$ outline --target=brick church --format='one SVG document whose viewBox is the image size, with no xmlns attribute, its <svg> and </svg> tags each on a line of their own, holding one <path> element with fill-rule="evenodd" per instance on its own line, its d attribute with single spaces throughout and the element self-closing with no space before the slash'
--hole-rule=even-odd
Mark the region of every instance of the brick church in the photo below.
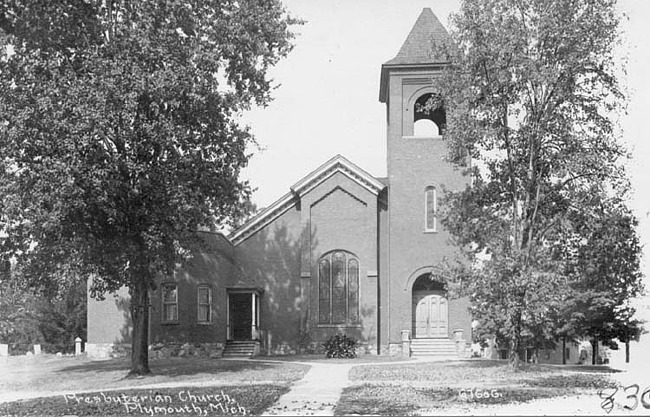
<svg viewBox="0 0 650 417">
<path fill-rule="evenodd" d="M 471 339 L 471 323 L 467 299 L 449 298 L 436 265 L 451 252 L 449 237 L 438 221 L 438 199 L 443 189 L 457 190 L 466 186 L 468 179 L 444 160 L 447 151 L 441 135 L 445 125 L 445 108 L 426 113 L 418 110 L 434 92 L 431 81 L 446 63 L 431 53 L 433 42 L 447 42 L 448 34 L 430 9 L 424 9 L 396 56 L 381 66 L 379 100 L 387 106 L 387 178 L 376 177 L 338 154 L 298 180 L 285 195 L 228 235 L 201 232 L 212 249 L 194 256 L 186 266 L 160 281 L 157 289 L 151 293 L 150 334 L 151 350 L 208 349 L 215 356 L 312 352 L 333 334 L 344 333 L 360 341 L 360 353 L 465 356 Z M 130 342 L 127 291 L 102 301 L 88 300 L 88 354 L 96 356 L 109 355 Z"/>
</svg>

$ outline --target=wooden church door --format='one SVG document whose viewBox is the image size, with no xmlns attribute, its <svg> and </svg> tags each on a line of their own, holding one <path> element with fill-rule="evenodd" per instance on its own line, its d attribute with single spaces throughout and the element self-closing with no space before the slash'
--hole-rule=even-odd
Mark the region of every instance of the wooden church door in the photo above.
<svg viewBox="0 0 650 417">
<path fill-rule="evenodd" d="M 446 298 L 440 295 L 433 294 L 423 297 L 418 303 L 415 310 L 416 321 L 415 326 L 415 338 L 437 338 L 448 337 L 448 307 Z"/>
</svg>

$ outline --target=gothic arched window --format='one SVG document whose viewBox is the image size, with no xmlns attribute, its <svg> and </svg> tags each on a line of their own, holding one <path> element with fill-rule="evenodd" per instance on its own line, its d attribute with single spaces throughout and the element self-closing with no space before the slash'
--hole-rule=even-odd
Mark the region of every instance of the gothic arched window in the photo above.
<svg viewBox="0 0 650 417">
<path fill-rule="evenodd" d="M 432 232 L 437 231 L 437 190 L 434 186 L 430 186 L 425 189 L 425 231 Z"/>
<path fill-rule="evenodd" d="M 357 324 L 359 320 L 359 261 L 353 254 L 343 251 L 335 251 L 322 256 L 319 262 L 319 324 Z"/>
</svg>

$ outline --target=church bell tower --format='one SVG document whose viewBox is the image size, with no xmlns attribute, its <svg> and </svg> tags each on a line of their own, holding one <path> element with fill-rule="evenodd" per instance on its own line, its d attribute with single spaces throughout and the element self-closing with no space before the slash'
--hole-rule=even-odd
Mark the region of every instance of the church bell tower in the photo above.
<svg viewBox="0 0 650 417">
<path fill-rule="evenodd" d="M 415 293 L 420 285 L 413 285 L 420 277 L 435 275 L 436 265 L 447 255 L 451 254 L 448 235 L 440 225 L 439 210 L 440 200 L 445 189 L 461 189 L 467 182 L 459 170 L 446 161 L 447 149 L 444 139 L 446 116 L 445 108 L 441 106 L 430 111 L 423 111 L 421 106 L 437 94 L 433 80 L 440 75 L 447 62 L 441 55 L 435 52 L 439 46 L 451 43 L 449 35 L 431 9 L 425 7 L 396 56 L 382 65 L 379 100 L 386 104 L 387 120 L 387 152 L 388 196 L 387 281 L 383 282 L 386 289 L 389 314 L 387 328 L 383 327 L 383 332 L 387 332 L 390 344 L 399 342 L 404 330 L 409 330 L 412 337 L 417 337 L 413 305 L 417 302 Z M 452 328 L 441 328 L 439 337 L 451 336 Z M 432 333 L 427 329 L 428 338 Z"/>
</svg>

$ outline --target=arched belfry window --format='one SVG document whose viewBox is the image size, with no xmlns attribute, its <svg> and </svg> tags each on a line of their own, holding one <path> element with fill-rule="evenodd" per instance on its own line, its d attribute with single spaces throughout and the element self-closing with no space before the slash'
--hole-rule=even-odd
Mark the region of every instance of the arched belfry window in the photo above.
<svg viewBox="0 0 650 417">
<path fill-rule="evenodd" d="M 419 97 L 415 102 L 413 111 L 414 117 L 414 136 L 435 137 L 443 134 L 446 124 L 446 115 L 444 107 L 439 97 L 431 93 L 426 93 Z"/>
<path fill-rule="evenodd" d="M 359 320 L 359 262 L 357 257 L 347 251 L 333 251 L 321 257 L 319 261 L 319 324 L 357 324 Z"/>
<path fill-rule="evenodd" d="M 425 231 L 429 232 L 433 232 L 437 231 L 437 190 L 435 186 L 430 186 L 425 189 Z"/>
</svg>

